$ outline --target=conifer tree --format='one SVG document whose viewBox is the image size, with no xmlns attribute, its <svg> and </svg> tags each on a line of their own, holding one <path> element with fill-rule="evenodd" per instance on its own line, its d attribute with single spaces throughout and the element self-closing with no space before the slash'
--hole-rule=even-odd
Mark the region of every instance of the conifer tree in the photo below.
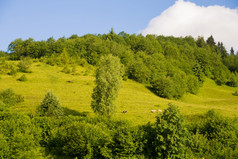
<svg viewBox="0 0 238 159">
<path fill-rule="evenodd" d="M 59 117 L 63 115 L 64 113 L 58 98 L 52 91 L 48 91 L 50 92 L 47 92 L 45 96 L 37 110 L 37 114 L 40 116 L 53 116 L 58 118 Z"/>
</svg>

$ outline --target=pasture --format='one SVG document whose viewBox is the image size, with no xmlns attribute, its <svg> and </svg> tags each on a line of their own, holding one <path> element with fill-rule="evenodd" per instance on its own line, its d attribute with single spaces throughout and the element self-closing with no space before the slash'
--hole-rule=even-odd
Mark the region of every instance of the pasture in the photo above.
<svg viewBox="0 0 238 159">
<path fill-rule="evenodd" d="M 0 91 L 11 87 L 15 92 L 24 96 L 25 100 L 24 102 L 11 108 L 26 113 L 30 113 L 34 114 L 37 106 L 39 105 L 47 91 L 52 90 L 58 97 L 63 107 L 67 110 L 66 114 L 77 115 L 86 115 L 95 116 L 90 106 L 92 92 L 95 85 L 94 68 L 92 67 L 85 67 L 77 66 L 76 71 L 72 74 L 67 74 L 60 71 L 64 68 L 57 66 L 52 66 L 39 62 L 32 63 L 31 69 L 32 73 L 19 73 L 15 76 L 5 75 L 1 75 L 0 84 Z M 173 103 L 179 107 L 183 115 L 189 117 L 195 115 L 201 114 L 210 109 L 214 109 L 226 116 L 234 117 L 238 115 L 238 97 L 231 94 L 238 90 L 238 88 L 235 88 L 222 85 L 218 87 L 212 79 L 207 79 L 200 89 L 197 95 L 187 94 L 178 100 L 171 100 L 158 97 L 153 93 L 144 85 L 131 80 L 123 81 L 122 84 L 117 101 L 118 108 L 115 117 L 123 119 L 127 119 L 131 121 L 135 124 L 144 124 L 150 121 L 155 121 L 155 117 L 159 112 L 152 113 L 151 110 L 165 109 L 168 105 L 168 103 Z M 25 74 L 28 80 L 24 82 L 16 80 L 24 74 Z M 124 111 L 128 111 L 125 113 L 121 113 Z"/>
</svg>

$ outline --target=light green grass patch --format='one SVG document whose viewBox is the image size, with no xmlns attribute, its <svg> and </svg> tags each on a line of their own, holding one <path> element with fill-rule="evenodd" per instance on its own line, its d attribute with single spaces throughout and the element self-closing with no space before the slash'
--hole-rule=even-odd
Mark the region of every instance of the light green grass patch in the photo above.
<svg viewBox="0 0 238 159">
<path fill-rule="evenodd" d="M 123 81 L 122 84 L 117 101 L 118 110 L 115 116 L 117 118 L 126 119 L 131 121 L 135 124 L 144 124 L 150 121 L 155 121 L 155 117 L 158 113 L 151 113 L 151 110 L 166 109 L 169 103 L 172 103 L 178 106 L 183 114 L 189 116 L 196 114 L 201 114 L 210 109 L 214 109 L 217 110 L 226 116 L 234 116 L 238 114 L 238 97 L 232 95 L 238 88 L 234 88 L 225 86 L 217 86 L 211 79 L 206 79 L 205 83 L 200 89 L 197 95 L 188 94 L 179 100 L 170 100 L 158 97 L 149 90 L 144 85 L 131 80 Z M 17 81 L 18 78 L 24 74 L 19 72 L 16 77 L 5 75 L 1 75 L 0 84 L 0 90 L 11 88 L 17 93 L 23 95 L 25 99 L 24 102 L 12 108 L 28 113 L 34 113 L 37 107 L 44 97 L 47 91 L 52 90 L 58 97 L 62 105 L 70 110 L 74 110 L 80 113 L 84 112 L 90 115 L 94 115 L 90 106 L 91 102 L 91 95 L 94 87 L 95 87 L 94 81 L 95 79 L 93 69 L 91 67 L 92 71 L 87 71 L 88 68 L 77 66 L 77 74 L 66 74 L 60 71 L 64 68 L 63 67 L 53 66 L 38 62 L 33 64 L 31 68 L 32 73 L 26 73 L 27 78 L 28 80 L 24 82 Z M 125 110 L 128 113 L 121 113 Z M 84 75 L 86 71 L 88 75 Z"/>
</svg>

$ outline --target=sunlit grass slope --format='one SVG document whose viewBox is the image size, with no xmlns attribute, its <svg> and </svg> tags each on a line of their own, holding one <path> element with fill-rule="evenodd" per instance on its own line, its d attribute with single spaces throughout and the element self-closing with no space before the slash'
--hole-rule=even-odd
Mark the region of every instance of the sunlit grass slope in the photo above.
<svg viewBox="0 0 238 159">
<path fill-rule="evenodd" d="M 151 113 L 151 110 L 165 109 L 170 102 L 178 106 L 183 114 L 186 115 L 200 114 L 205 112 L 210 109 L 215 109 L 227 116 L 233 116 L 238 115 L 238 97 L 231 94 L 238 89 L 225 86 L 217 86 L 212 80 L 207 79 L 197 95 L 186 94 L 181 100 L 170 100 L 159 97 L 155 95 L 143 85 L 131 80 L 123 81 L 117 102 L 118 109 L 116 117 L 130 120 L 136 124 L 141 124 L 146 123 L 149 121 L 155 121 L 155 117 L 157 113 Z M 51 90 L 58 96 L 61 103 L 66 108 L 82 113 L 86 113 L 90 115 L 94 115 L 90 106 L 92 92 L 95 85 L 94 80 L 93 70 L 86 70 L 86 68 L 80 67 L 78 65 L 76 75 L 61 73 L 62 67 L 52 66 L 42 63 L 33 63 L 32 68 L 31 67 L 32 73 L 26 73 L 27 80 L 29 81 L 23 82 L 16 80 L 24 73 L 18 73 L 15 77 L 7 75 L 2 75 L 0 81 L 0 90 L 11 88 L 17 93 L 22 95 L 26 98 L 24 102 L 12 108 L 21 111 L 29 113 L 34 113 L 36 108 L 40 103 L 47 91 Z M 127 113 L 123 114 L 123 110 L 127 111 Z M 89 74 L 85 75 L 85 72 L 90 72 Z"/>
</svg>

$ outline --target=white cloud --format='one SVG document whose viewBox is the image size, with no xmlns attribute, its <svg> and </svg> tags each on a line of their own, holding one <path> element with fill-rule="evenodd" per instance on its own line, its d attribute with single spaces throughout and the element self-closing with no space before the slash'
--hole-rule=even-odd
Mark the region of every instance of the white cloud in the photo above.
<svg viewBox="0 0 238 159">
<path fill-rule="evenodd" d="M 216 42 L 222 41 L 225 46 L 227 50 L 230 50 L 231 46 L 233 46 L 234 50 L 238 51 L 238 9 L 233 9 L 227 8 L 223 6 L 217 6 L 219 5 L 205 7 L 203 6 L 199 6 L 191 2 L 184 1 L 182 0 L 178 0 L 174 5 L 170 7 L 159 15 L 151 20 L 146 28 L 140 32 L 144 35 L 149 34 L 153 34 L 169 36 L 176 36 L 176 37 L 192 35 L 195 39 L 199 36 L 203 36 L 205 40 L 212 34 Z"/>
</svg>

